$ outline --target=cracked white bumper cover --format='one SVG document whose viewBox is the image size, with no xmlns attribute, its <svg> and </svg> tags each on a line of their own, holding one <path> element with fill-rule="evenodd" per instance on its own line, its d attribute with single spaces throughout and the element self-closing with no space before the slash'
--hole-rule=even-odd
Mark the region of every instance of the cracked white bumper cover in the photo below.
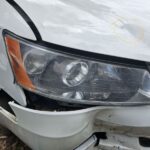
<svg viewBox="0 0 150 150">
<path fill-rule="evenodd" d="M 116 108 L 106 107 L 97 107 L 80 110 L 75 111 L 61 112 L 53 112 L 33 110 L 23 107 L 14 103 L 15 102 L 10 102 L 9 104 L 15 113 L 16 117 L 12 115 L 6 111 L 2 108 L 0 110 L 0 122 L 9 129 L 13 132 L 23 141 L 27 144 L 33 149 L 38 150 L 71 150 L 75 148 L 80 148 L 79 144 L 83 146 L 88 138 L 96 132 L 106 132 L 107 139 L 102 139 L 99 144 L 99 148 L 110 148 L 114 146 L 122 148 L 131 149 L 141 149 L 138 140 L 139 136 L 146 137 L 150 135 L 150 118 L 148 114 L 150 113 L 150 106 L 132 107 L 121 108 L 117 107 Z M 94 142 L 92 146 L 96 144 Z"/>
</svg>

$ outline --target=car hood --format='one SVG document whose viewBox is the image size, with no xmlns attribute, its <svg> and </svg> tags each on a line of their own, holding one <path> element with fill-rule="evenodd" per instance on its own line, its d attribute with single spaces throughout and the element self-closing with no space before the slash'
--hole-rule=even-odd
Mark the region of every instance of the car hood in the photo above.
<svg viewBox="0 0 150 150">
<path fill-rule="evenodd" d="M 34 23 L 37 27 L 41 35 L 43 40 L 49 42 L 65 46 L 92 52 L 114 56 L 129 58 L 137 60 L 150 61 L 150 10 L 149 8 L 150 4 L 150 0 L 124 0 L 126 1 L 118 0 L 15 0 L 30 17 Z"/>
</svg>

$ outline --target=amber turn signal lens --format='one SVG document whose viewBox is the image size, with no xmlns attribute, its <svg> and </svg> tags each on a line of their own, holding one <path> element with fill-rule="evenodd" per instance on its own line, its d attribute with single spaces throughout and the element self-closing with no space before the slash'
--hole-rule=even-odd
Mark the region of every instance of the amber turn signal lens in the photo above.
<svg viewBox="0 0 150 150">
<path fill-rule="evenodd" d="M 8 52 L 10 59 L 12 65 L 13 71 L 15 75 L 17 82 L 23 86 L 23 87 L 33 90 L 35 89 L 34 84 L 33 86 L 32 82 L 28 76 L 28 75 L 24 66 L 23 60 L 21 54 L 20 49 L 20 45 L 19 41 L 16 40 L 8 36 L 6 36 L 5 39 Z"/>
</svg>

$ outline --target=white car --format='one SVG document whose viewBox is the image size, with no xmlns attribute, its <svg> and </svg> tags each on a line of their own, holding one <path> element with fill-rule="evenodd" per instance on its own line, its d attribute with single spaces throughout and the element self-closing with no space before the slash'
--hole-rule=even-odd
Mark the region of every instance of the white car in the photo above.
<svg viewBox="0 0 150 150">
<path fill-rule="evenodd" d="M 150 62 L 150 0 L 45 0 L 0 0 L 0 89 L 6 92 L 12 98 L 4 98 L 0 97 L 0 123 L 10 130 L 31 148 L 35 150 L 113 150 L 139 150 L 150 149 Z M 6 103 L 12 110 L 7 110 L 3 103 Z"/>
</svg>

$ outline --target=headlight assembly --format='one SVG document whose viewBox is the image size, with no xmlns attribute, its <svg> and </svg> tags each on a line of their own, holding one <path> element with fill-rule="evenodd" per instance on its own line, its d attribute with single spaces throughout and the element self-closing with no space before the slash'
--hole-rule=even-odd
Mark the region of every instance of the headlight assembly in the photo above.
<svg viewBox="0 0 150 150">
<path fill-rule="evenodd" d="M 5 36 L 5 40 L 8 53 L 12 67 L 16 80 L 19 85 L 28 90 L 46 97 L 56 100 L 62 101 L 66 101 L 70 103 L 78 103 L 94 105 L 121 105 L 150 104 L 150 76 L 148 71 L 144 69 L 125 67 L 125 66 L 106 63 L 98 61 L 95 61 L 77 56 L 72 55 L 59 52 L 53 49 L 47 48 L 42 47 L 36 44 L 15 38 L 11 36 L 6 34 Z"/>
</svg>

